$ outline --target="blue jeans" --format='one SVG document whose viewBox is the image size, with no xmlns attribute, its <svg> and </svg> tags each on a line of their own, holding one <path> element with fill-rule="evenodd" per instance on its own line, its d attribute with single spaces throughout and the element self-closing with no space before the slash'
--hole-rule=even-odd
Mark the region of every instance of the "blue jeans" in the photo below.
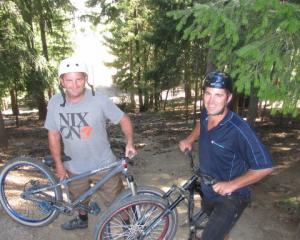
<svg viewBox="0 0 300 240">
<path fill-rule="evenodd" d="M 241 215 L 245 208 L 249 205 L 250 201 L 250 197 L 236 196 L 229 196 L 220 201 L 213 201 L 205 199 L 202 200 L 202 207 L 205 212 L 209 217 L 208 222 L 203 231 L 202 236 L 202 240 L 223 240 L 226 236 L 231 230 Z"/>
</svg>

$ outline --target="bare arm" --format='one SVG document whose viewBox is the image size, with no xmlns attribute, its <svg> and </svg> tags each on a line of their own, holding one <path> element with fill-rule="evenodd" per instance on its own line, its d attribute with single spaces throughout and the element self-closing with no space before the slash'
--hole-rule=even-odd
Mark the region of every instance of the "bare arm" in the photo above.
<svg viewBox="0 0 300 240">
<path fill-rule="evenodd" d="M 125 156 L 131 158 L 135 155 L 137 154 L 137 152 L 134 146 L 133 128 L 129 117 L 125 114 L 124 115 L 121 119 L 120 122 L 121 129 L 127 141 L 125 153 Z"/>
<path fill-rule="evenodd" d="M 179 147 L 182 152 L 184 152 L 186 149 L 191 150 L 193 143 L 199 138 L 200 134 L 200 122 L 196 122 L 196 124 L 193 130 L 189 136 L 185 139 L 180 141 L 179 143 Z"/>
<path fill-rule="evenodd" d="M 259 181 L 271 173 L 274 170 L 271 168 L 266 168 L 268 169 L 256 170 L 249 170 L 248 172 L 241 176 L 236 178 L 231 181 L 225 182 L 219 182 L 213 185 L 213 190 L 221 195 L 229 195 L 236 190 L 246 186 L 250 185 Z"/>
<path fill-rule="evenodd" d="M 61 137 L 59 132 L 57 131 L 48 131 L 48 138 L 49 148 L 52 156 L 55 162 L 56 171 L 57 175 L 60 179 L 63 179 L 67 174 L 61 159 Z"/>
</svg>

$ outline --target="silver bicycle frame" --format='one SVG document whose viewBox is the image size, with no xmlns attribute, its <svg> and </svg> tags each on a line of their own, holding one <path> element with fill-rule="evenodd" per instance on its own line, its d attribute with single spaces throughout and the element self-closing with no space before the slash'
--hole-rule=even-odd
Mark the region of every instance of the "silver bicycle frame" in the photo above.
<svg viewBox="0 0 300 240">
<path fill-rule="evenodd" d="M 66 193 L 67 199 L 67 201 L 63 202 L 68 204 L 65 206 L 71 210 L 81 202 L 87 199 L 91 196 L 100 188 L 112 177 L 119 173 L 123 173 L 126 177 L 127 180 L 127 164 L 125 160 L 119 160 L 105 167 L 94 170 L 89 171 L 69 178 L 66 178 L 62 180 L 56 184 L 48 186 L 40 187 L 42 188 L 32 190 L 27 192 L 26 195 L 28 195 L 36 193 L 43 191 L 54 189 L 61 186 L 64 186 L 63 190 Z M 102 177 L 99 181 L 95 182 L 97 183 L 89 189 L 72 202 L 70 196 L 69 190 L 67 184 L 73 181 L 85 178 L 86 177 L 91 176 L 100 172 L 104 172 L 106 171 L 109 170 L 106 175 Z M 131 184 L 127 185 L 131 188 Z M 132 191 L 136 191 L 133 188 Z"/>
</svg>

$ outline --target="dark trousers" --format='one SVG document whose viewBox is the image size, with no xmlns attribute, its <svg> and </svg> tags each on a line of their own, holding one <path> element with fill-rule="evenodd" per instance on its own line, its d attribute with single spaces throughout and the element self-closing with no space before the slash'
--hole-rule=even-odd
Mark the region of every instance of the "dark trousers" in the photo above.
<svg viewBox="0 0 300 240">
<path fill-rule="evenodd" d="M 223 240 L 226 236 L 231 230 L 241 215 L 244 210 L 250 203 L 250 198 L 246 197 L 238 196 L 229 196 L 220 201 L 212 201 L 204 199 L 202 201 L 202 207 L 203 209 L 209 217 L 208 222 L 203 231 L 202 236 L 202 240 Z"/>
</svg>

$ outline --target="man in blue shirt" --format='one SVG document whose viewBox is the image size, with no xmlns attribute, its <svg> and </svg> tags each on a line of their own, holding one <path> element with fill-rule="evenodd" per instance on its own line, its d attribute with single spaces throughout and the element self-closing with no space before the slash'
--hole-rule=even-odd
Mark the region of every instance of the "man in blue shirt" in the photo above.
<svg viewBox="0 0 300 240">
<path fill-rule="evenodd" d="M 179 143 L 179 147 L 181 151 L 191 149 L 194 141 L 199 140 L 199 150 L 200 172 L 216 179 L 217 183 L 213 185 L 207 185 L 201 182 L 201 189 L 203 193 L 202 206 L 205 211 L 209 216 L 209 220 L 203 231 L 200 239 L 205 240 L 221 240 L 226 239 L 226 237 L 250 201 L 250 185 L 259 181 L 272 172 L 272 161 L 269 154 L 264 146 L 250 127 L 243 119 L 233 112 L 229 110 L 228 105 L 232 98 L 232 82 L 230 77 L 226 74 L 219 72 L 213 72 L 207 75 L 204 84 L 204 98 L 203 98 L 205 110 L 201 113 L 200 120 L 196 125 L 190 135 Z"/>
</svg>

